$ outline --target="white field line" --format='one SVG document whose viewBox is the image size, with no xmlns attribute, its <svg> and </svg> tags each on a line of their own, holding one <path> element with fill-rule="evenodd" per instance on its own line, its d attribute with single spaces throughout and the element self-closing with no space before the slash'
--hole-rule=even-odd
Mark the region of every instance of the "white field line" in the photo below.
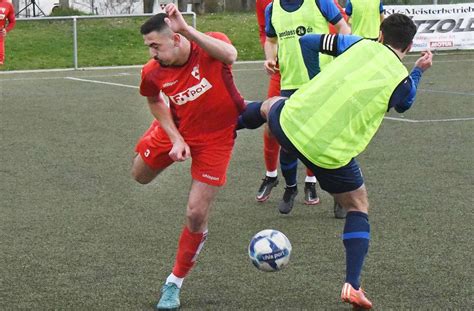
<svg viewBox="0 0 474 311">
<path fill-rule="evenodd" d="M 425 123 L 444 122 L 465 121 L 469 121 L 474 120 L 474 117 L 461 118 L 441 119 L 421 120 L 407 119 L 403 118 L 387 117 L 383 117 L 388 120 L 404 122 L 413 123 Z M 136 86 L 117 83 L 106 82 L 102 81 L 94 80 L 83 79 L 71 77 L 67 77 L 64 79 L 66 79 L 83 82 L 109 85 L 123 87 L 138 89 L 138 87 Z"/>
<path fill-rule="evenodd" d="M 465 92 L 453 91 L 436 90 L 424 89 L 417 90 L 422 92 L 437 93 L 448 94 L 457 95 L 474 96 L 474 93 Z"/>
<path fill-rule="evenodd" d="M 131 88 L 138 89 L 138 86 L 122 84 L 118 83 L 107 82 L 95 80 L 91 80 L 78 78 L 70 77 L 65 77 L 65 79 L 78 81 L 92 83 L 102 84 L 115 86 Z"/>
<path fill-rule="evenodd" d="M 40 80 L 59 80 L 68 78 L 68 79 L 73 77 L 67 77 L 60 76 L 56 77 L 48 77 L 28 78 L 22 78 L 4 79 L 0 79 L 0 81 L 19 81 Z M 98 75 L 92 75 L 84 76 L 82 77 L 89 78 L 103 78 L 114 77 L 133 76 L 138 75 L 140 74 L 124 73 L 118 73 L 118 74 Z"/>
<path fill-rule="evenodd" d="M 128 66 L 115 66 L 93 67 L 83 67 L 76 70 L 73 68 L 51 69 L 20 70 L 14 71 L 0 71 L 0 75 L 18 74 L 25 73 L 35 73 L 56 72 L 73 71 L 106 70 L 127 69 L 140 68 L 144 65 L 130 65 Z M 446 63 L 469 62 L 474 62 L 474 58 L 466 58 L 468 59 L 450 60 L 434 60 L 433 63 Z M 263 65 L 264 60 L 258 60 L 254 61 L 239 61 L 234 64 L 234 68 L 239 65 L 253 64 L 257 64 L 262 63 Z M 247 69 L 233 69 L 233 71 L 251 71 L 262 70 L 264 69 L 251 68 Z M 417 55 L 408 55 L 407 58 L 415 58 L 420 57 Z M 444 55 L 435 55 L 435 58 L 441 56 L 451 56 L 448 54 Z M 405 63 L 409 63 L 406 60 Z"/>
<path fill-rule="evenodd" d="M 428 123 L 445 122 L 449 122 L 468 121 L 473 121 L 474 117 L 460 118 L 440 119 L 417 120 L 401 118 L 391 117 L 386 116 L 384 119 L 395 121 L 405 122 L 412 123 Z"/>
</svg>

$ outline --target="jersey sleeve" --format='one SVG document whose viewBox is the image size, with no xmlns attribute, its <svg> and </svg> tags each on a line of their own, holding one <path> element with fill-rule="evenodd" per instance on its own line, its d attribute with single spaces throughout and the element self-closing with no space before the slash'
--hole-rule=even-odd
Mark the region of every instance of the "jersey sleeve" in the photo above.
<svg viewBox="0 0 474 311">
<path fill-rule="evenodd" d="M 363 39 L 362 37 L 354 35 L 328 34 L 318 35 L 320 34 L 309 34 L 300 38 L 300 43 L 303 53 L 318 53 L 318 52 L 326 54 L 333 56 L 338 56 L 346 50 L 355 43 Z"/>
<path fill-rule="evenodd" d="M 315 0 L 317 5 L 321 12 L 328 22 L 334 25 L 336 24 L 343 18 L 339 10 L 333 0 Z"/>
<path fill-rule="evenodd" d="M 142 69 L 141 76 L 141 81 L 139 90 L 141 95 L 147 97 L 152 97 L 157 96 L 159 95 L 161 90 L 160 89 L 152 80 L 150 72 L 148 71 L 146 66 Z"/>
<path fill-rule="evenodd" d="M 14 10 L 13 6 L 10 3 L 10 8 L 7 16 L 8 22 L 8 26 L 6 27 L 6 31 L 8 32 L 12 30 L 15 27 L 16 21 Z"/>
<path fill-rule="evenodd" d="M 394 108 L 398 113 L 402 113 L 410 108 L 414 102 L 416 96 L 417 88 L 422 76 L 422 70 L 416 66 L 411 72 L 409 77 L 408 77 L 398 85 L 389 101 L 389 109 Z"/>
<path fill-rule="evenodd" d="M 351 16 L 352 14 L 352 2 L 351 4 L 350 0 L 347 0 L 346 7 L 345 6 L 345 11 L 348 16 Z"/>
<path fill-rule="evenodd" d="M 277 37 L 276 31 L 275 30 L 271 22 L 272 14 L 272 3 L 271 3 L 266 7 L 265 12 L 265 28 L 266 36 L 272 38 Z"/>
</svg>

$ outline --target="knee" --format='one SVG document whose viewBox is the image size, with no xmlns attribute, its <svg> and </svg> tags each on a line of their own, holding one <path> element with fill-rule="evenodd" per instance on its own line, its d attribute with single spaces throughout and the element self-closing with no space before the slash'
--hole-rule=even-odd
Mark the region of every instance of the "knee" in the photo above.
<svg viewBox="0 0 474 311">
<path fill-rule="evenodd" d="M 266 119 L 264 120 L 268 120 L 268 116 L 272 106 L 278 101 L 282 99 L 285 99 L 285 97 L 278 96 L 274 96 L 274 97 L 269 98 L 262 103 L 260 110 L 262 117 Z"/>
<path fill-rule="evenodd" d="M 134 180 L 141 184 L 146 184 L 150 183 L 153 179 L 154 175 L 153 178 L 151 175 L 140 162 L 137 157 L 133 160 L 133 162 L 131 170 L 131 175 Z"/>
<path fill-rule="evenodd" d="M 187 209 L 186 216 L 187 223 L 190 229 L 194 231 L 199 231 L 206 227 L 208 216 L 208 208 L 205 206 L 201 204 L 193 205 L 194 204 L 189 204 Z"/>
<path fill-rule="evenodd" d="M 132 167 L 131 174 L 132 178 L 137 182 L 144 185 L 150 183 L 151 181 L 148 177 L 147 179 L 145 175 L 144 177 L 137 169 L 133 168 Z"/>
</svg>

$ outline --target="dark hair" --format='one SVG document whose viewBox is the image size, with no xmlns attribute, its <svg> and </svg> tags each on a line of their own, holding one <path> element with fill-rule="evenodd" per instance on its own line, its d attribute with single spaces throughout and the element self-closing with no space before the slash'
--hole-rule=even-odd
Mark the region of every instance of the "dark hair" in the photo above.
<svg viewBox="0 0 474 311">
<path fill-rule="evenodd" d="M 168 27 L 165 21 L 166 16 L 168 15 L 164 13 L 159 13 L 151 17 L 141 26 L 140 31 L 142 35 L 146 35 L 152 32 L 153 31 L 159 32 Z"/>
<path fill-rule="evenodd" d="M 381 29 L 383 36 L 383 43 L 391 46 L 396 49 L 400 49 L 401 51 L 405 51 L 412 41 L 416 33 L 417 28 L 414 22 L 407 16 L 403 14 L 396 13 L 391 15 L 384 19 L 381 25 Z"/>
</svg>

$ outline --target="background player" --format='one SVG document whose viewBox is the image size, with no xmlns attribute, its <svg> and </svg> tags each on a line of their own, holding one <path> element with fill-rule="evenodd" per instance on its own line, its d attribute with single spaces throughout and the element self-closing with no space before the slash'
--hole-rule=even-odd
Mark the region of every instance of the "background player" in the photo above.
<svg viewBox="0 0 474 311">
<path fill-rule="evenodd" d="M 384 20 L 384 10 L 382 2 L 379 0 L 348 0 L 346 4 L 346 14 L 350 16 L 349 23 L 351 24 L 352 34 L 377 41 L 379 34 L 381 22 Z"/>
<path fill-rule="evenodd" d="M 140 93 L 147 98 L 150 109 L 156 120 L 135 147 L 138 154 L 133 160 L 132 175 L 139 183 L 147 184 L 171 164 L 192 158 L 191 170 L 192 180 L 186 211 L 186 223 L 179 239 L 175 264 L 162 289 L 157 307 L 160 311 L 180 308 L 179 293 L 184 279 L 191 269 L 206 240 L 210 207 L 219 189 L 226 181 L 226 174 L 234 143 L 236 119 L 244 107 L 244 101 L 234 84 L 230 65 L 237 59 L 237 51 L 223 33 L 212 33 L 204 34 L 187 25 L 178 9 L 172 3 L 164 7 L 168 17 L 164 13 L 155 15 L 142 25 L 141 32 L 153 58 L 143 67 Z M 170 98 L 170 107 L 168 107 L 159 93 L 162 92 Z"/>
<path fill-rule="evenodd" d="M 267 6 L 265 14 L 266 21 L 265 60 L 265 68 L 270 75 L 279 71 L 281 75 L 281 85 L 280 95 L 288 97 L 297 89 L 310 79 L 299 48 L 298 38 L 306 33 L 329 33 L 328 23 L 335 25 L 338 32 L 347 34 L 351 31 L 333 0 L 314 0 L 309 1 L 295 0 L 276 0 Z M 297 192 L 297 157 L 282 148 L 280 152 L 280 160 L 281 168 L 286 184 L 284 195 L 278 207 L 281 213 L 287 214 L 292 210 Z M 305 180 L 305 203 L 310 204 L 315 204 L 319 202 L 315 187 L 317 179 L 310 173 Z M 321 67 L 331 60 L 331 56 L 323 55 L 318 66 Z"/>
<path fill-rule="evenodd" d="M 280 151 L 280 147 L 277 140 L 271 134 L 267 125 L 265 125 L 263 137 L 264 139 L 264 159 L 266 170 L 266 174 L 257 192 L 256 199 L 257 201 L 262 202 L 266 201 L 269 197 L 273 188 L 278 184 L 278 174 L 277 170 L 278 160 L 278 156 Z M 259 30 L 259 36 L 260 42 L 263 48 L 266 39 L 265 26 L 265 8 L 273 1 L 269 0 L 256 0 L 256 13 Z M 316 179 L 310 169 L 307 169 L 307 176 L 305 186 L 305 203 L 311 205 L 319 203 L 319 198 L 316 191 Z M 280 72 L 276 71 L 270 75 L 267 98 L 280 95 Z M 337 0 L 333 0 L 344 19 L 347 21 L 347 16 L 343 8 L 338 4 Z M 329 22 L 329 29 L 330 33 L 337 33 L 337 29 Z"/>
<path fill-rule="evenodd" d="M 7 34 L 15 27 L 16 20 L 15 17 L 14 9 L 12 5 L 9 1 L 5 0 L 0 0 L 0 66 L 4 65 L 5 57 L 5 42 Z"/>
<path fill-rule="evenodd" d="M 410 75 L 401 61 L 411 48 L 416 30 L 416 26 L 410 18 L 402 14 L 392 14 L 381 24 L 380 43 L 350 35 L 308 35 L 300 39 L 302 52 L 306 63 L 318 64 L 320 51 L 335 56 L 341 55 L 324 70 L 297 91 L 288 99 L 281 97 L 272 98 L 262 103 L 250 103 L 241 117 L 241 125 L 254 129 L 267 119 L 271 130 L 282 146 L 292 151 L 316 174 L 322 188 L 332 194 L 337 201 L 348 211 L 342 237 L 346 252 L 346 278 L 341 293 L 341 300 L 352 304 L 356 308 L 371 309 L 372 305 L 360 287 L 360 277 L 364 260 L 368 251 L 370 236 L 370 227 L 368 219 L 368 203 L 367 192 L 359 165 L 355 159 L 366 147 L 377 131 L 387 110 L 393 108 L 398 112 L 403 112 L 411 106 L 415 98 L 417 87 L 423 72 L 432 66 L 432 54 L 428 51 L 422 53 Z M 310 73 L 312 67 L 308 66 Z"/>
</svg>

